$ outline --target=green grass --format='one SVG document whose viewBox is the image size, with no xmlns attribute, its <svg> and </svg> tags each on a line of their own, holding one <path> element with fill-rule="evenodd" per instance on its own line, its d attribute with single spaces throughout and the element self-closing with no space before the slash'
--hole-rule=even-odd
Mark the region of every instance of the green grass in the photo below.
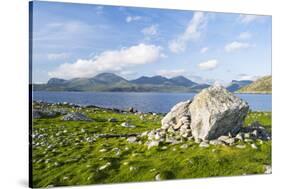
<svg viewBox="0 0 281 189">
<path fill-rule="evenodd" d="M 161 149 L 162 146 L 152 148 L 148 150 L 144 144 L 132 143 L 128 143 L 125 138 L 111 138 L 107 139 L 103 138 L 93 139 L 94 133 L 110 133 L 121 134 L 138 133 L 160 127 L 161 115 L 155 115 L 147 114 L 143 120 L 140 119 L 140 115 L 116 113 L 111 111 L 97 108 L 83 108 L 79 110 L 66 106 L 55 106 L 52 108 L 63 108 L 69 111 L 80 111 L 95 120 L 94 122 L 60 121 L 61 117 L 54 118 L 38 119 L 33 119 L 33 133 L 42 136 L 33 140 L 33 152 L 32 156 L 33 172 L 33 183 L 35 187 L 78 185 L 127 182 L 148 181 L 155 180 L 155 175 L 160 174 L 161 179 L 174 179 L 237 175 L 248 174 L 259 174 L 264 172 L 264 165 L 271 165 L 271 141 L 263 141 L 263 144 L 256 142 L 258 149 L 252 149 L 248 143 L 245 149 L 239 149 L 235 147 L 221 146 L 211 146 L 208 148 L 199 148 L 198 144 L 191 141 L 187 141 L 188 149 L 180 149 L 181 144 L 173 145 L 168 145 L 166 150 Z M 268 131 L 271 131 L 271 113 L 259 112 L 250 112 L 244 123 L 247 125 L 254 121 L 258 121 L 264 125 Z M 130 121 L 130 123 L 136 125 L 136 128 L 125 128 L 120 126 L 121 122 Z M 119 121 L 115 123 L 107 122 L 108 118 L 115 118 Z M 100 167 L 110 162 L 110 166 L 100 171 Z M 99 152 L 105 149 L 105 152 Z"/>
</svg>

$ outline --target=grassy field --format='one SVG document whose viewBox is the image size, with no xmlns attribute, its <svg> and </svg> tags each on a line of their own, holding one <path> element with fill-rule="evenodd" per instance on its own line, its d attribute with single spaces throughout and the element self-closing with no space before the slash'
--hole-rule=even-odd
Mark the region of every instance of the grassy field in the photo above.
<svg viewBox="0 0 281 189">
<path fill-rule="evenodd" d="M 173 145 L 162 145 L 148 149 L 143 140 L 137 143 L 129 143 L 126 138 L 95 138 L 94 134 L 99 133 L 124 134 L 139 133 L 160 127 L 160 121 L 164 115 L 158 115 L 146 114 L 141 116 L 131 113 L 118 113 L 108 110 L 97 108 L 75 108 L 65 105 L 53 106 L 51 108 L 61 108 L 67 111 L 78 111 L 83 113 L 94 120 L 93 122 L 79 121 L 62 121 L 60 116 L 53 118 L 49 118 L 33 119 L 33 148 L 32 152 L 33 178 L 34 187 L 61 186 L 127 182 L 148 181 L 154 181 L 156 176 L 161 180 L 220 176 L 227 176 L 264 173 L 265 169 L 265 165 L 271 165 L 271 141 L 254 141 L 258 148 L 253 150 L 250 144 L 246 144 L 246 148 L 241 149 L 234 146 L 212 146 L 205 148 L 200 148 L 198 144 L 192 141 L 186 141 L 185 143 Z M 271 131 L 271 112 L 250 112 L 245 121 L 245 126 L 254 121 L 258 121 L 265 126 L 268 131 Z M 135 128 L 127 128 L 120 126 L 125 120 L 136 126 Z M 118 121 L 114 123 L 108 121 L 109 118 L 116 118 Z M 182 148 L 182 144 L 186 144 L 187 148 Z"/>
</svg>

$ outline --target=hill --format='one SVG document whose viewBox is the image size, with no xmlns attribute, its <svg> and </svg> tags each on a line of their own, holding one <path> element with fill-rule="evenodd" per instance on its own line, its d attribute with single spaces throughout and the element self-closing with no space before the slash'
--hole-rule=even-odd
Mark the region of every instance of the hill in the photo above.
<svg viewBox="0 0 281 189">
<path fill-rule="evenodd" d="M 246 86 L 237 91 L 237 92 L 244 93 L 272 93 L 272 76 L 265 76 L 261 78 Z"/>
<path fill-rule="evenodd" d="M 231 91 L 229 92 L 234 92 L 238 90 L 247 85 L 251 84 L 253 81 L 249 80 L 239 80 L 241 81 L 236 80 L 232 80 L 232 82 L 227 86 L 227 90 Z"/>
</svg>

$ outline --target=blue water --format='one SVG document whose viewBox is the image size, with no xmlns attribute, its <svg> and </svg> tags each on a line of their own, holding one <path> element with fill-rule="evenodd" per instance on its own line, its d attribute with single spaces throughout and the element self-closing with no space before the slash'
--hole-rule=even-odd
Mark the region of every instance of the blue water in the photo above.
<svg viewBox="0 0 281 189">
<path fill-rule="evenodd" d="M 125 109 L 129 107 L 135 107 L 138 111 L 147 112 L 160 112 L 165 113 L 169 111 L 173 105 L 181 101 L 185 101 L 192 98 L 196 93 L 151 93 L 123 92 L 45 92 L 39 91 L 41 92 L 33 92 L 33 100 L 39 100 L 47 102 L 66 102 L 83 105 L 94 105 L 102 107 Z M 271 94 L 235 94 L 249 103 L 251 110 L 258 111 L 271 111 L 272 107 L 272 98 Z"/>
</svg>

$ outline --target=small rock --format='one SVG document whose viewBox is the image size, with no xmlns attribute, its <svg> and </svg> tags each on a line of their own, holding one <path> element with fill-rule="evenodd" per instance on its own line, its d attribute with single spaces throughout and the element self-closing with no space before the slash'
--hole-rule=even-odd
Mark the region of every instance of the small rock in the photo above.
<svg viewBox="0 0 281 189">
<path fill-rule="evenodd" d="M 99 170 L 103 170 L 112 165 L 110 164 L 112 163 L 108 162 L 106 164 L 100 167 L 99 166 Z"/>
<path fill-rule="evenodd" d="M 137 141 L 137 137 L 133 136 L 129 137 L 128 136 L 127 140 L 129 143 L 133 143 Z"/>
<path fill-rule="evenodd" d="M 199 143 L 198 144 L 202 142 L 202 139 L 198 138 L 195 138 L 195 143 Z"/>
<path fill-rule="evenodd" d="M 152 140 L 154 141 L 151 141 L 147 143 L 148 149 L 149 149 L 155 146 L 159 146 L 159 141 Z"/>
<path fill-rule="evenodd" d="M 188 144 L 184 144 L 180 146 L 181 149 L 185 149 L 188 148 Z"/>
<path fill-rule="evenodd" d="M 161 147 L 162 150 L 165 150 L 169 147 L 166 146 Z"/>
<path fill-rule="evenodd" d="M 108 150 L 106 149 L 103 149 L 99 150 L 99 152 L 106 152 Z"/>
<path fill-rule="evenodd" d="M 257 149 L 259 148 L 255 145 L 257 144 L 252 143 L 254 144 L 251 144 L 251 146 L 253 149 Z"/>
<path fill-rule="evenodd" d="M 161 175 L 159 174 L 158 173 L 155 177 L 156 182 L 157 181 L 161 181 L 162 179 L 161 180 Z"/>
<path fill-rule="evenodd" d="M 265 172 L 263 173 L 267 174 L 271 174 L 272 172 L 272 166 L 270 165 L 265 165 Z"/>
<path fill-rule="evenodd" d="M 212 145 L 222 145 L 224 143 L 222 141 L 218 140 L 210 140 L 209 144 L 210 143 Z"/>
<path fill-rule="evenodd" d="M 63 116 L 62 120 L 65 121 L 91 121 L 93 120 L 89 118 L 83 114 L 78 112 L 72 112 L 74 113 L 69 113 L 64 116 Z"/>
<path fill-rule="evenodd" d="M 109 117 L 108 122 L 116 122 L 119 121 L 115 118 L 110 118 Z"/>
<path fill-rule="evenodd" d="M 120 125 L 123 127 L 130 128 L 135 128 L 135 126 L 128 123 L 129 122 L 124 122 Z"/>
<path fill-rule="evenodd" d="M 199 147 L 201 147 L 205 148 L 209 147 L 209 144 L 203 141 L 203 142 L 200 143 Z"/>
<path fill-rule="evenodd" d="M 237 145 L 236 146 L 236 147 L 242 149 L 246 148 L 246 145 L 243 145 L 239 144 Z"/>
<path fill-rule="evenodd" d="M 130 166 L 129 170 L 132 171 L 136 170 L 137 168 L 133 166 Z"/>
</svg>

